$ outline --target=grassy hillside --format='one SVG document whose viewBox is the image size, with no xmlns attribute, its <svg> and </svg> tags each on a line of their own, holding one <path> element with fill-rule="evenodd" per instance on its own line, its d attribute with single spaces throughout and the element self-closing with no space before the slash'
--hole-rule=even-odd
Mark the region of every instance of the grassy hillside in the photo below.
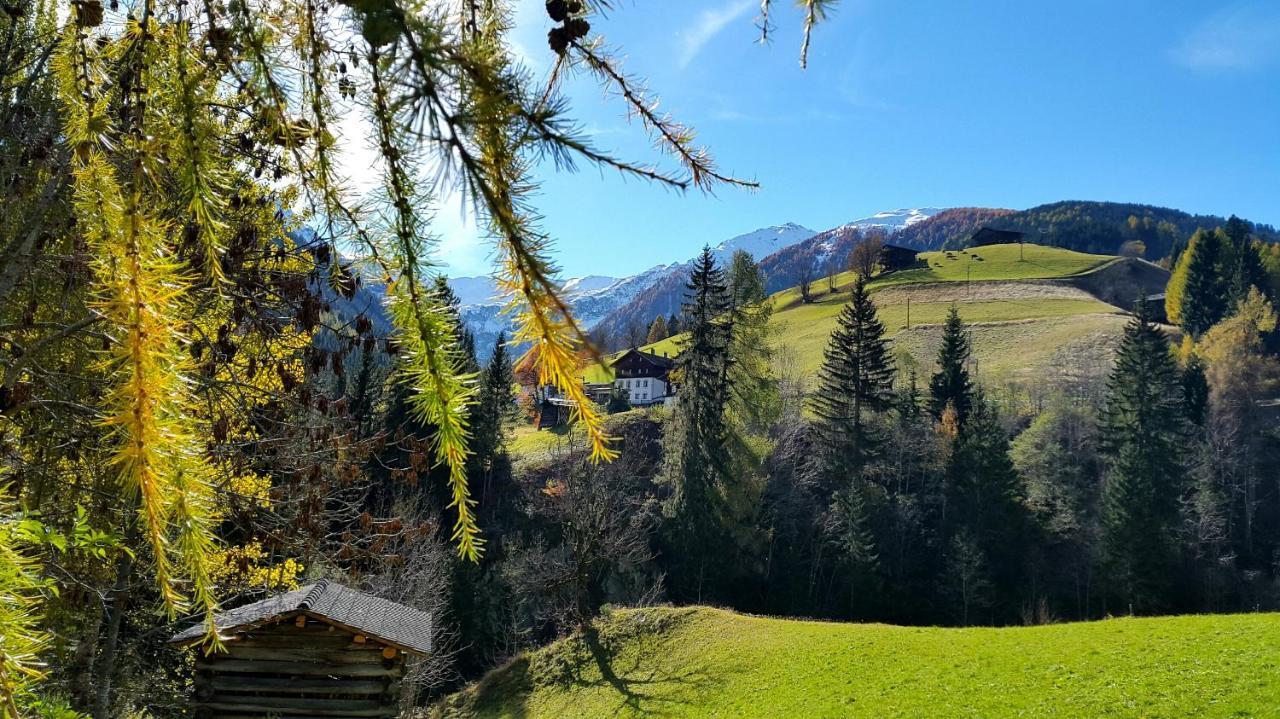
<svg viewBox="0 0 1280 719">
<path fill-rule="evenodd" d="M 456 719 L 615 717 L 1259 717 L 1280 714 L 1280 614 L 1125 619 L 1023 628 L 942 629 L 812 622 L 751 617 L 705 608 L 616 611 L 591 631 L 520 658 L 435 708 L 433 717 Z"/>
<path fill-rule="evenodd" d="M 1049 371 L 1088 372 L 1101 368 L 1125 321 L 1117 308 L 1080 289 L 1053 280 L 1084 276 L 1117 262 L 1117 258 L 1030 244 L 992 246 L 965 251 L 921 253 L 922 267 L 888 275 L 870 284 L 881 315 L 903 364 L 931 371 L 941 323 L 954 302 L 965 321 L 973 324 L 974 354 L 981 376 L 1004 378 L 1045 374 Z M 829 292 L 826 277 L 812 283 L 813 303 L 804 303 L 797 287 L 773 294 L 776 344 L 803 374 L 815 371 L 822 360 L 822 353 L 855 277 L 849 272 L 835 277 L 836 293 Z M 646 348 L 673 356 L 678 352 L 678 336 Z M 585 374 L 592 381 L 605 381 L 609 374 L 596 366 Z"/>
</svg>

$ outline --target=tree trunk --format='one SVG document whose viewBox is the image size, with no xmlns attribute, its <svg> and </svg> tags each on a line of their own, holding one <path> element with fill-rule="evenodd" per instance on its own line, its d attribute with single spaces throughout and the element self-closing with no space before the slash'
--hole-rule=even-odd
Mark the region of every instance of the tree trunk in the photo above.
<svg viewBox="0 0 1280 719">
<path fill-rule="evenodd" d="M 103 611 L 96 611 L 89 617 L 83 630 L 83 634 L 74 654 L 70 667 L 70 672 L 73 677 L 71 688 L 71 702 L 75 710 L 84 713 L 90 712 L 94 705 L 95 697 L 93 689 L 93 667 L 98 648 L 103 616 Z"/>
<path fill-rule="evenodd" d="M 106 634 L 94 668 L 95 697 L 92 715 L 93 719 L 113 719 L 111 712 L 111 697 L 118 656 L 120 631 L 126 609 L 133 566 L 133 558 L 126 554 L 117 563 L 117 577 L 113 588 L 104 605 L 104 611 L 107 625 Z"/>
</svg>

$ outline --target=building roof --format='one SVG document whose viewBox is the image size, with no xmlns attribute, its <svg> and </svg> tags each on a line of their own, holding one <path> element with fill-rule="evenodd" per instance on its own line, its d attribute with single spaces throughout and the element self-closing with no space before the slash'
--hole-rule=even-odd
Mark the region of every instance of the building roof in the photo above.
<svg viewBox="0 0 1280 719">
<path fill-rule="evenodd" d="M 432 615 L 400 604 L 366 594 L 327 580 L 322 580 L 295 590 L 217 614 L 213 620 L 220 635 L 226 636 L 301 614 L 327 622 L 408 651 L 426 654 L 432 650 Z M 206 632 L 205 623 L 194 625 L 172 637 L 169 643 L 186 644 L 200 640 Z"/>
<path fill-rule="evenodd" d="M 660 368 L 667 369 L 672 369 L 675 365 L 674 359 L 651 352 L 644 351 L 633 347 L 627 350 L 611 364 L 616 365 L 624 360 L 630 359 L 634 356 Z"/>
<path fill-rule="evenodd" d="M 890 244 L 883 244 L 880 250 L 882 254 L 909 254 L 914 256 L 919 254 L 919 250 L 902 246 Z"/>
</svg>

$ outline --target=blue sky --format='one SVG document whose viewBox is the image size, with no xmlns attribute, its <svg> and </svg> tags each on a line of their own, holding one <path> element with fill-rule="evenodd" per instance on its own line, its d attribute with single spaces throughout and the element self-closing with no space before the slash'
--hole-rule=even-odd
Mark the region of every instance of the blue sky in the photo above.
<svg viewBox="0 0 1280 719">
<path fill-rule="evenodd" d="M 758 193 L 724 188 L 712 196 L 676 193 L 583 166 L 575 175 L 539 167 L 542 190 L 536 201 L 566 276 L 633 273 L 656 263 L 688 258 L 700 247 L 758 227 L 792 221 L 820 230 L 888 208 L 928 206 L 995 206 L 1019 209 L 1061 199 L 1134 201 L 1280 224 L 1280 0 L 1231 2 L 1086 0 L 994 2 L 843 0 L 827 23 L 816 28 L 807 72 L 797 66 L 802 19 L 789 0 L 777 0 L 775 40 L 765 48 L 755 42 L 758 0 L 623 0 L 620 8 L 594 27 L 625 52 L 625 69 L 646 79 L 666 110 L 696 130 L 723 170 L 763 183 Z M 576 116 L 600 146 L 628 158 L 668 162 L 655 153 L 640 126 L 627 123 L 621 103 L 604 97 L 594 79 L 579 76 L 565 84 Z M 451 208 L 442 208 L 443 253 L 453 275 L 484 273 L 487 251 Z M 550 65 L 543 0 L 520 0 L 515 37 L 518 52 L 540 74 Z"/>
</svg>

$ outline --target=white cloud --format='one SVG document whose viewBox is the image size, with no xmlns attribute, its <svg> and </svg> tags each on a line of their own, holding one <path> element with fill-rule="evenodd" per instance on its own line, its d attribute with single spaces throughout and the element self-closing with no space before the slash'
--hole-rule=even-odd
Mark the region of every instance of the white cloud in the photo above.
<svg viewBox="0 0 1280 719">
<path fill-rule="evenodd" d="M 1280 4 L 1273 2 L 1237 2 L 1207 18 L 1189 33 L 1170 53 L 1174 61 L 1188 68 L 1196 70 L 1250 70 L 1260 68 L 1280 57 Z"/>
<path fill-rule="evenodd" d="M 758 6 L 758 0 L 736 0 L 717 9 L 704 10 L 694 21 L 691 27 L 680 34 L 679 39 L 680 43 L 678 65 L 682 69 L 688 66 L 696 57 L 707 43 L 729 24 L 740 18 L 754 7 Z"/>
</svg>

